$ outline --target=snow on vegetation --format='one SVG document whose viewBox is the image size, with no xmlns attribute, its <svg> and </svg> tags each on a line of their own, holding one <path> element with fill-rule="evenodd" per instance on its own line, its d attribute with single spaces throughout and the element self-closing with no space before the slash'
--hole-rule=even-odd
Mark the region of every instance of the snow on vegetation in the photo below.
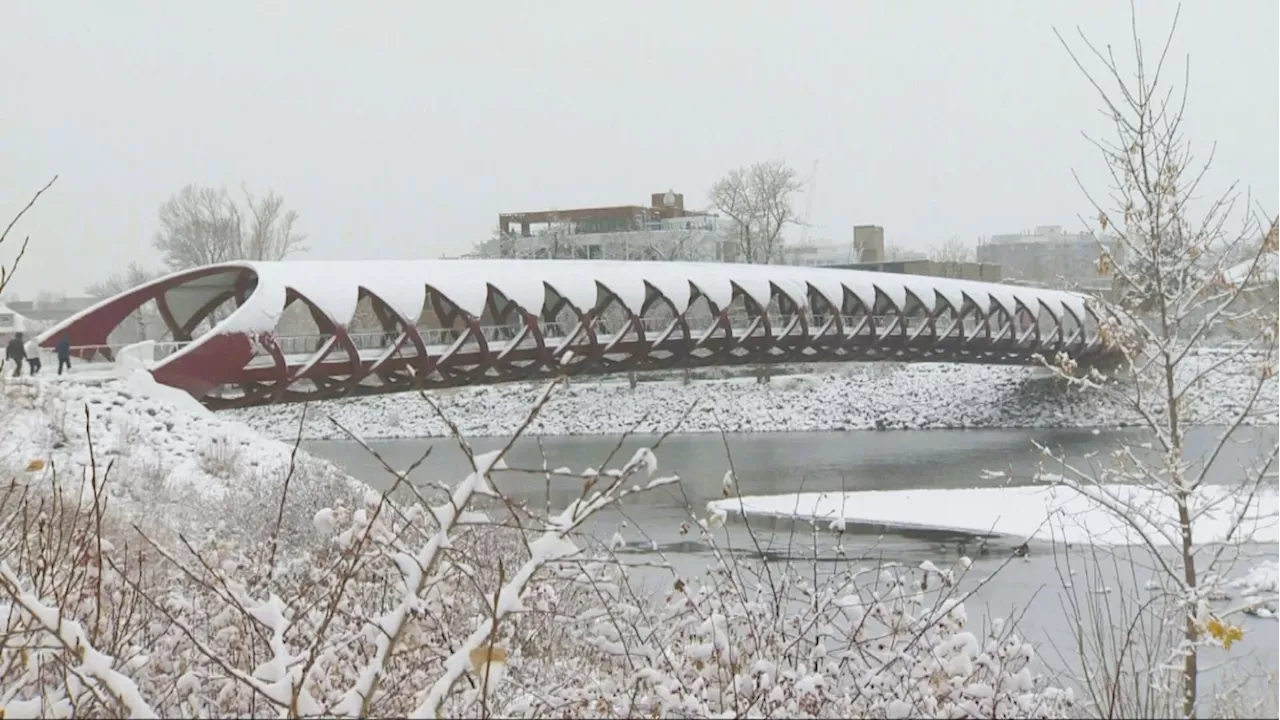
<svg viewBox="0 0 1280 720">
<path fill-rule="evenodd" d="M 157 384 L 146 371 L 136 369 L 117 379 L 91 384 L 66 380 L 7 378 L 0 388 L 0 470 L 8 477 L 17 474 L 60 486 L 76 495 L 91 498 L 96 482 L 117 511 L 158 532 L 179 527 L 196 534 L 225 522 L 251 522 L 261 524 L 274 519 L 275 503 L 291 466 L 291 445 L 264 437 L 245 425 L 209 412 L 184 393 Z M 305 501 L 331 503 L 335 495 L 358 496 L 366 487 L 329 463 L 301 453 L 295 458 L 291 494 L 298 513 L 306 512 Z M 28 466 L 39 466 L 39 471 L 27 472 Z"/>
<path fill-rule="evenodd" d="M 680 432 L 770 432 L 886 429 L 1048 427 L 1109 427 L 1136 424 L 1137 418 L 1121 404 L 1108 402 L 1102 392 L 1067 389 L 1034 368 L 943 364 L 888 365 L 871 363 L 839 366 L 840 373 L 778 377 L 764 385 L 749 379 L 642 382 L 632 390 L 625 380 L 580 378 L 553 399 L 528 432 L 543 435 L 618 435 L 631 431 L 666 432 L 676 425 L 692 404 L 697 404 L 679 426 Z M 415 392 L 312 403 L 304 433 L 310 440 L 345 437 L 329 417 L 364 438 L 438 437 L 449 434 L 447 426 Z M 540 389 L 537 385 L 522 383 L 464 388 L 436 393 L 435 400 L 466 437 L 509 436 Z M 1257 368 L 1238 360 L 1213 373 L 1214 393 L 1201 393 L 1190 412 L 1193 425 L 1221 424 L 1243 405 L 1255 385 Z M 225 414 L 277 438 L 296 432 L 299 406 L 268 406 L 229 411 Z M 1269 381 L 1270 405 L 1254 420 L 1260 423 L 1275 423 L 1275 379 Z M 1213 351 L 1186 362 L 1184 368 L 1189 373 L 1220 359 Z"/>
<path fill-rule="evenodd" d="M 632 495 L 680 481 L 660 473 L 660 453 L 645 448 L 624 464 L 571 475 L 582 495 L 564 507 L 538 512 L 507 501 L 484 475 L 502 464 L 498 453 L 476 456 L 476 471 L 456 482 L 403 494 L 370 492 L 303 455 L 284 504 L 272 477 L 288 466 L 289 448 L 204 412 L 169 402 L 140 376 L 92 387 L 41 381 L 7 382 L 3 389 L 5 481 L 0 508 L 0 711 L 4 717 L 240 717 L 248 716 L 553 717 L 708 717 L 749 713 L 769 717 L 1063 717 L 1076 711 L 1073 696 L 1033 673 L 1034 648 L 1000 623 L 990 633 L 968 619 L 957 586 L 966 568 L 825 565 L 759 564 L 722 553 L 705 520 L 694 524 L 717 555 L 704 577 L 672 577 L 662 593 L 644 591 L 620 560 L 577 534 L 593 514 Z M 210 461 L 213 437 L 237 459 Z M 248 514 L 233 511 L 236 504 L 260 508 Z"/>
</svg>

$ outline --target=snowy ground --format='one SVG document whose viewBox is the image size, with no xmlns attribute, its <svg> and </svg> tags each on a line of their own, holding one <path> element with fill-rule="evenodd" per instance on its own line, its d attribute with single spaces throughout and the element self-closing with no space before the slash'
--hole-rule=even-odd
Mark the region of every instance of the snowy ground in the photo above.
<svg viewBox="0 0 1280 720">
<path fill-rule="evenodd" d="M 683 432 L 764 432 L 887 429 L 1053 427 L 1110 427 L 1134 423 L 1133 414 L 1095 394 L 1065 389 L 1042 377 L 1045 371 L 1019 367 L 936 364 L 830 366 L 833 373 L 775 378 L 763 386 L 751 379 L 643 382 L 633 391 L 624 379 L 578 380 L 554 398 L 530 430 L 543 435 L 615 435 L 630 431 L 663 432 L 672 429 L 692 404 L 697 404 L 678 429 Z M 366 439 L 446 436 L 447 427 L 415 392 L 315 403 L 308 407 L 304 435 L 312 440 L 344 437 L 329 417 Z M 542 386 L 524 383 L 464 388 L 438 395 L 436 400 L 466 436 L 505 436 L 517 427 Z M 1193 425 L 1221 424 L 1227 415 L 1246 401 L 1258 370 L 1236 363 L 1213 376 L 1213 392 L 1190 406 Z M 273 437 L 291 437 L 296 431 L 301 405 L 249 408 L 225 413 Z M 1271 410 L 1260 420 L 1274 423 L 1276 387 L 1273 379 L 1263 394 Z M 1190 371 L 1217 358 L 1207 352 L 1186 368 Z"/>
<path fill-rule="evenodd" d="M 244 425 L 208 412 L 185 393 L 155 383 L 146 371 L 135 371 L 122 377 L 91 384 L 57 377 L 4 379 L 0 384 L 0 470 L 8 477 L 21 476 L 58 483 L 73 491 L 92 485 L 90 467 L 97 466 L 98 483 L 105 483 L 113 514 L 152 523 L 154 529 L 180 528 L 192 534 L 221 522 L 262 522 L 275 512 L 270 499 L 279 492 L 290 465 L 291 446 L 265 437 Z M 298 515 L 306 514 L 310 504 L 363 492 L 365 487 L 331 464 L 299 453 L 290 490 L 291 505 L 300 504 Z"/>
<path fill-rule="evenodd" d="M 1066 487 L 1027 487 L 807 493 L 738 497 L 710 502 L 707 509 L 714 513 L 812 520 L 834 529 L 842 529 L 848 524 L 867 524 L 906 528 L 955 531 L 1077 544 L 1114 545 L 1143 544 L 1142 537 L 1123 520 L 1086 495 Z M 1276 513 L 1278 499 L 1275 489 L 1263 489 L 1246 508 L 1238 504 L 1228 488 L 1216 486 L 1201 489 L 1201 501 L 1206 510 L 1196 521 L 1196 542 L 1211 543 L 1227 541 L 1238 518 L 1246 518 L 1235 535 L 1245 532 L 1257 543 L 1275 543 L 1279 538 Z M 1180 541 L 1162 519 L 1175 516 L 1171 500 L 1148 489 L 1123 486 L 1105 486 L 1089 490 L 1116 504 L 1148 511 L 1154 522 L 1144 524 L 1143 536 L 1158 545 L 1175 545 Z"/>
</svg>

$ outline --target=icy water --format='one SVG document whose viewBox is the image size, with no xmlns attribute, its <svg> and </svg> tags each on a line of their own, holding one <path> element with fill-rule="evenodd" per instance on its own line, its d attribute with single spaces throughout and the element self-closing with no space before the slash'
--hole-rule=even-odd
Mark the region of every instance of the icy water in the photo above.
<svg viewBox="0 0 1280 720">
<path fill-rule="evenodd" d="M 811 491 L 964 488 L 1030 483 L 1038 464 L 1048 461 L 1032 442 L 1055 448 L 1074 463 L 1086 463 L 1089 455 L 1110 451 L 1120 437 L 1141 443 L 1141 433 L 1128 430 L 1016 429 L 795 433 L 670 435 L 656 451 L 660 474 L 679 474 L 680 487 L 634 496 L 622 507 L 600 514 L 587 532 L 606 542 L 617 532 L 627 541 L 627 553 L 636 559 L 657 558 L 656 548 L 682 576 L 699 575 L 710 561 L 710 548 L 682 529 L 693 513 L 704 518 L 706 502 L 722 497 L 723 476 L 732 463 L 741 494 L 779 494 Z M 1136 582 L 1122 566 L 1125 577 L 1089 581 L 1062 569 L 1064 554 L 1048 546 L 1032 546 L 1030 557 L 1009 561 L 1015 540 L 993 540 L 988 555 L 979 557 L 971 542 L 965 548 L 975 561 L 963 587 L 993 575 L 967 602 L 971 619 L 1018 616 L 1021 633 L 1039 646 L 1040 656 L 1051 669 L 1064 667 L 1073 642 L 1072 624 L 1064 610 L 1068 583 L 1080 599 L 1117 601 L 1120 590 L 1140 586 L 1148 577 L 1139 569 Z M 514 469 L 494 476 L 507 494 L 537 507 L 547 502 L 548 490 L 542 475 L 518 471 L 548 468 L 618 467 L 640 447 L 654 445 L 656 436 L 610 437 L 579 437 L 524 438 L 508 452 L 508 464 Z M 801 522 L 753 520 L 750 535 L 742 522 L 730 520 L 722 546 L 745 558 L 789 559 L 825 570 L 839 566 L 836 536 Z M 940 566 L 957 561 L 961 535 L 875 528 L 847 535 L 839 541 L 844 557 L 918 564 L 927 559 Z M 371 446 L 390 467 L 404 471 L 430 447 L 431 457 L 409 476 L 414 483 L 454 483 L 470 470 L 464 455 L 452 440 L 375 441 Z M 1231 677 L 1278 667 L 1276 621 L 1245 617 L 1245 638 L 1229 654 L 1240 662 Z M 349 441 L 317 441 L 306 447 L 377 487 L 387 487 L 392 479 L 379 460 Z M 1241 429 L 1215 464 L 1214 482 L 1231 482 L 1233 473 L 1277 440 L 1276 427 Z M 1188 458 L 1206 454 L 1222 430 L 1198 427 L 1188 434 Z M 548 489 L 552 507 L 562 507 L 582 490 L 574 480 L 558 480 Z M 1274 545 L 1249 548 L 1239 562 L 1242 570 L 1263 557 L 1276 559 L 1278 549 Z M 498 438 L 482 438 L 471 442 L 476 451 L 494 450 L 506 443 Z M 655 584 L 670 583 L 670 571 L 651 570 L 645 579 Z M 1002 471 L 1006 477 L 984 478 L 984 470 Z M 1085 560 L 1080 550 L 1072 550 L 1073 563 Z M 1213 684 L 1218 671 L 1204 678 Z"/>
</svg>

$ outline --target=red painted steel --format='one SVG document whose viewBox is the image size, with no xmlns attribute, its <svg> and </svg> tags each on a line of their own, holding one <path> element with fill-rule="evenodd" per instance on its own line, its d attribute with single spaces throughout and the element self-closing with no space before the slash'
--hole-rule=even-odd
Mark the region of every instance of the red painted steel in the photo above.
<svg viewBox="0 0 1280 720">
<path fill-rule="evenodd" d="M 388 341 L 384 347 L 363 355 L 346 327 L 292 287 L 287 289 L 285 304 L 302 302 L 319 328 L 320 348 L 304 359 L 290 358 L 273 333 L 249 334 L 216 330 L 153 367 L 157 381 L 186 390 L 212 408 L 315 400 L 422 389 L 545 378 L 559 374 L 586 375 L 696 367 L 811 362 L 881 361 L 1028 364 L 1063 353 L 1086 365 L 1114 360 L 1114 350 L 1086 328 L 1100 325 L 1091 306 L 1087 318 L 1058 317 L 1018 303 L 1014 319 L 994 302 L 982 309 L 969 300 L 955 309 L 939 294 L 930 310 L 909 292 L 902 309 L 877 290 L 875 308 L 868 308 L 848 290 L 841 308 L 831 307 L 821 293 L 809 288 L 809 309 L 798 309 L 790 297 L 773 285 L 770 306 L 762 307 L 734 283 L 732 309 L 717 307 L 691 284 L 690 309 L 681 314 L 652 284 L 640 313 L 633 313 L 600 283 L 597 306 L 583 311 L 551 291 L 547 308 L 521 308 L 490 286 L 484 314 L 488 328 L 501 327 L 499 338 L 427 282 L 424 316 L 407 319 L 367 287 L 360 290 Z M 109 334 L 145 302 L 156 300 L 160 316 L 174 338 L 186 339 L 224 302 L 244 303 L 258 284 L 253 267 L 214 266 L 172 275 L 109 299 L 45 334 L 41 343 L 50 349 L 64 336 L 76 347 L 106 345 Z M 198 281 L 210 296 L 189 318 L 174 318 L 165 293 L 182 291 Z M 575 326 L 564 336 L 548 337 L 544 322 L 571 312 Z M 453 329 L 459 336 L 449 347 L 431 346 L 426 334 Z M 207 282 L 221 272 L 225 289 Z M 706 316 L 694 317 L 696 307 Z"/>
</svg>

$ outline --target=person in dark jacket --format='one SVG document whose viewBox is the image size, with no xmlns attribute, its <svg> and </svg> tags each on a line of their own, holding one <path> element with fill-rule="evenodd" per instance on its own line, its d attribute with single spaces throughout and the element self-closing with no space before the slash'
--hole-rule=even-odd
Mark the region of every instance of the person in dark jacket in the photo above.
<svg viewBox="0 0 1280 720">
<path fill-rule="evenodd" d="M 69 371 L 71 367 L 70 357 L 71 353 L 70 339 L 64 335 L 58 342 L 55 347 L 55 353 L 58 360 L 58 369 L 57 374 L 61 375 L 64 367 Z"/>
<path fill-rule="evenodd" d="M 14 361 L 15 367 L 14 376 L 16 377 L 21 375 L 24 362 L 26 358 L 23 333 L 18 331 L 8 343 L 6 347 L 6 359 Z"/>
</svg>

